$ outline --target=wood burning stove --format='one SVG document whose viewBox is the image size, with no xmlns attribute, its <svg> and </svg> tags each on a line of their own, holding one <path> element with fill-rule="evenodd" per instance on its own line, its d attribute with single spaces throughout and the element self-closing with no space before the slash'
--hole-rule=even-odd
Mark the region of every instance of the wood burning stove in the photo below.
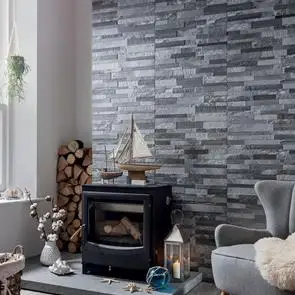
<svg viewBox="0 0 295 295">
<path fill-rule="evenodd" d="M 136 278 L 140 279 L 144 278 L 146 272 L 151 266 L 164 264 L 164 240 L 166 236 L 171 228 L 170 215 L 170 204 L 172 196 L 171 186 L 165 185 L 148 185 L 144 186 L 124 185 L 85 185 L 83 188 L 83 220 L 85 225 L 83 234 L 82 249 L 82 255 L 83 273 L 93 273 L 118 277 Z"/>
</svg>

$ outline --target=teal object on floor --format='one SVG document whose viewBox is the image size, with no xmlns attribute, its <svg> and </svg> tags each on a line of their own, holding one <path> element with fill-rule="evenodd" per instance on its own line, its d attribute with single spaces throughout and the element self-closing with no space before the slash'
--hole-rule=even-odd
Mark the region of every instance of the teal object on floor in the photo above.
<svg viewBox="0 0 295 295">
<path fill-rule="evenodd" d="M 158 266 L 156 266 L 149 269 L 148 272 L 146 276 L 146 282 L 155 289 L 157 290 L 161 289 L 166 288 L 168 284 L 170 281 L 170 276 L 168 271 L 166 268 Z"/>
</svg>

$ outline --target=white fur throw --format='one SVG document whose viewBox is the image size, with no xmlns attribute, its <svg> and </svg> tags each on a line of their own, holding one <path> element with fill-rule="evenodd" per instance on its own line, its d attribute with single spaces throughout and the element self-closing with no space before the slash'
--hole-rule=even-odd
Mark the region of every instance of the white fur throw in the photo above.
<svg viewBox="0 0 295 295">
<path fill-rule="evenodd" d="M 282 290 L 295 291 L 295 233 L 293 233 L 285 240 L 278 238 L 264 238 L 257 241 L 254 245 L 256 252 L 255 262 L 263 278 L 269 282 L 272 285 Z"/>
</svg>

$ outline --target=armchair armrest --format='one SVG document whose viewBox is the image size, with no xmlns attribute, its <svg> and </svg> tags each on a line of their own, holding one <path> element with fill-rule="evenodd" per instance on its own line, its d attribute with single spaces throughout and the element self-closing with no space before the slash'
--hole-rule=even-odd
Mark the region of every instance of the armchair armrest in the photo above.
<svg viewBox="0 0 295 295">
<path fill-rule="evenodd" d="M 226 224 L 222 224 L 218 226 L 217 226 L 215 230 L 215 238 L 216 246 L 218 247 L 229 246 L 239 244 L 250 244 L 254 243 L 258 240 L 265 237 L 272 237 L 271 233 L 266 230 L 252 229 L 237 226 Z"/>
</svg>

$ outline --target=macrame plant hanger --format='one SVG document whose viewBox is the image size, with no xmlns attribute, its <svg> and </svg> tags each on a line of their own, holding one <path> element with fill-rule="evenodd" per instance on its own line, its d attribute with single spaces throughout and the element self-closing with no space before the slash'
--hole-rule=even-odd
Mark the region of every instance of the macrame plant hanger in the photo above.
<svg viewBox="0 0 295 295">
<path fill-rule="evenodd" d="M 10 33 L 9 41 L 7 51 L 7 56 L 16 55 L 20 55 L 19 40 L 17 27 L 16 18 L 16 0 L 8 0 L 9 2 L 9 12 L 10 10 L 10 4 L 12 3 L 11 9 L 12 13 L 12 18 L 13 22 L 12 27 Z"/>
<path fill-rule="evenodd" d="M 25 77 L 30 70 L 30 68 L 26 61 L 25 57 L 21 54 L 19 45 L 19 41 L 17 25 L 16 18 L 16 0 L 9 0 L 9 13 L 12 17 L 12 26 L 9 35 L 9 41 L 7 51 L 6 64 L 5 66 L 7 82 L 7 96 L 8 100 L 18 101 L 19 102 L 25 99 L 25 86 L 26 84 Z"/>
</svg>

